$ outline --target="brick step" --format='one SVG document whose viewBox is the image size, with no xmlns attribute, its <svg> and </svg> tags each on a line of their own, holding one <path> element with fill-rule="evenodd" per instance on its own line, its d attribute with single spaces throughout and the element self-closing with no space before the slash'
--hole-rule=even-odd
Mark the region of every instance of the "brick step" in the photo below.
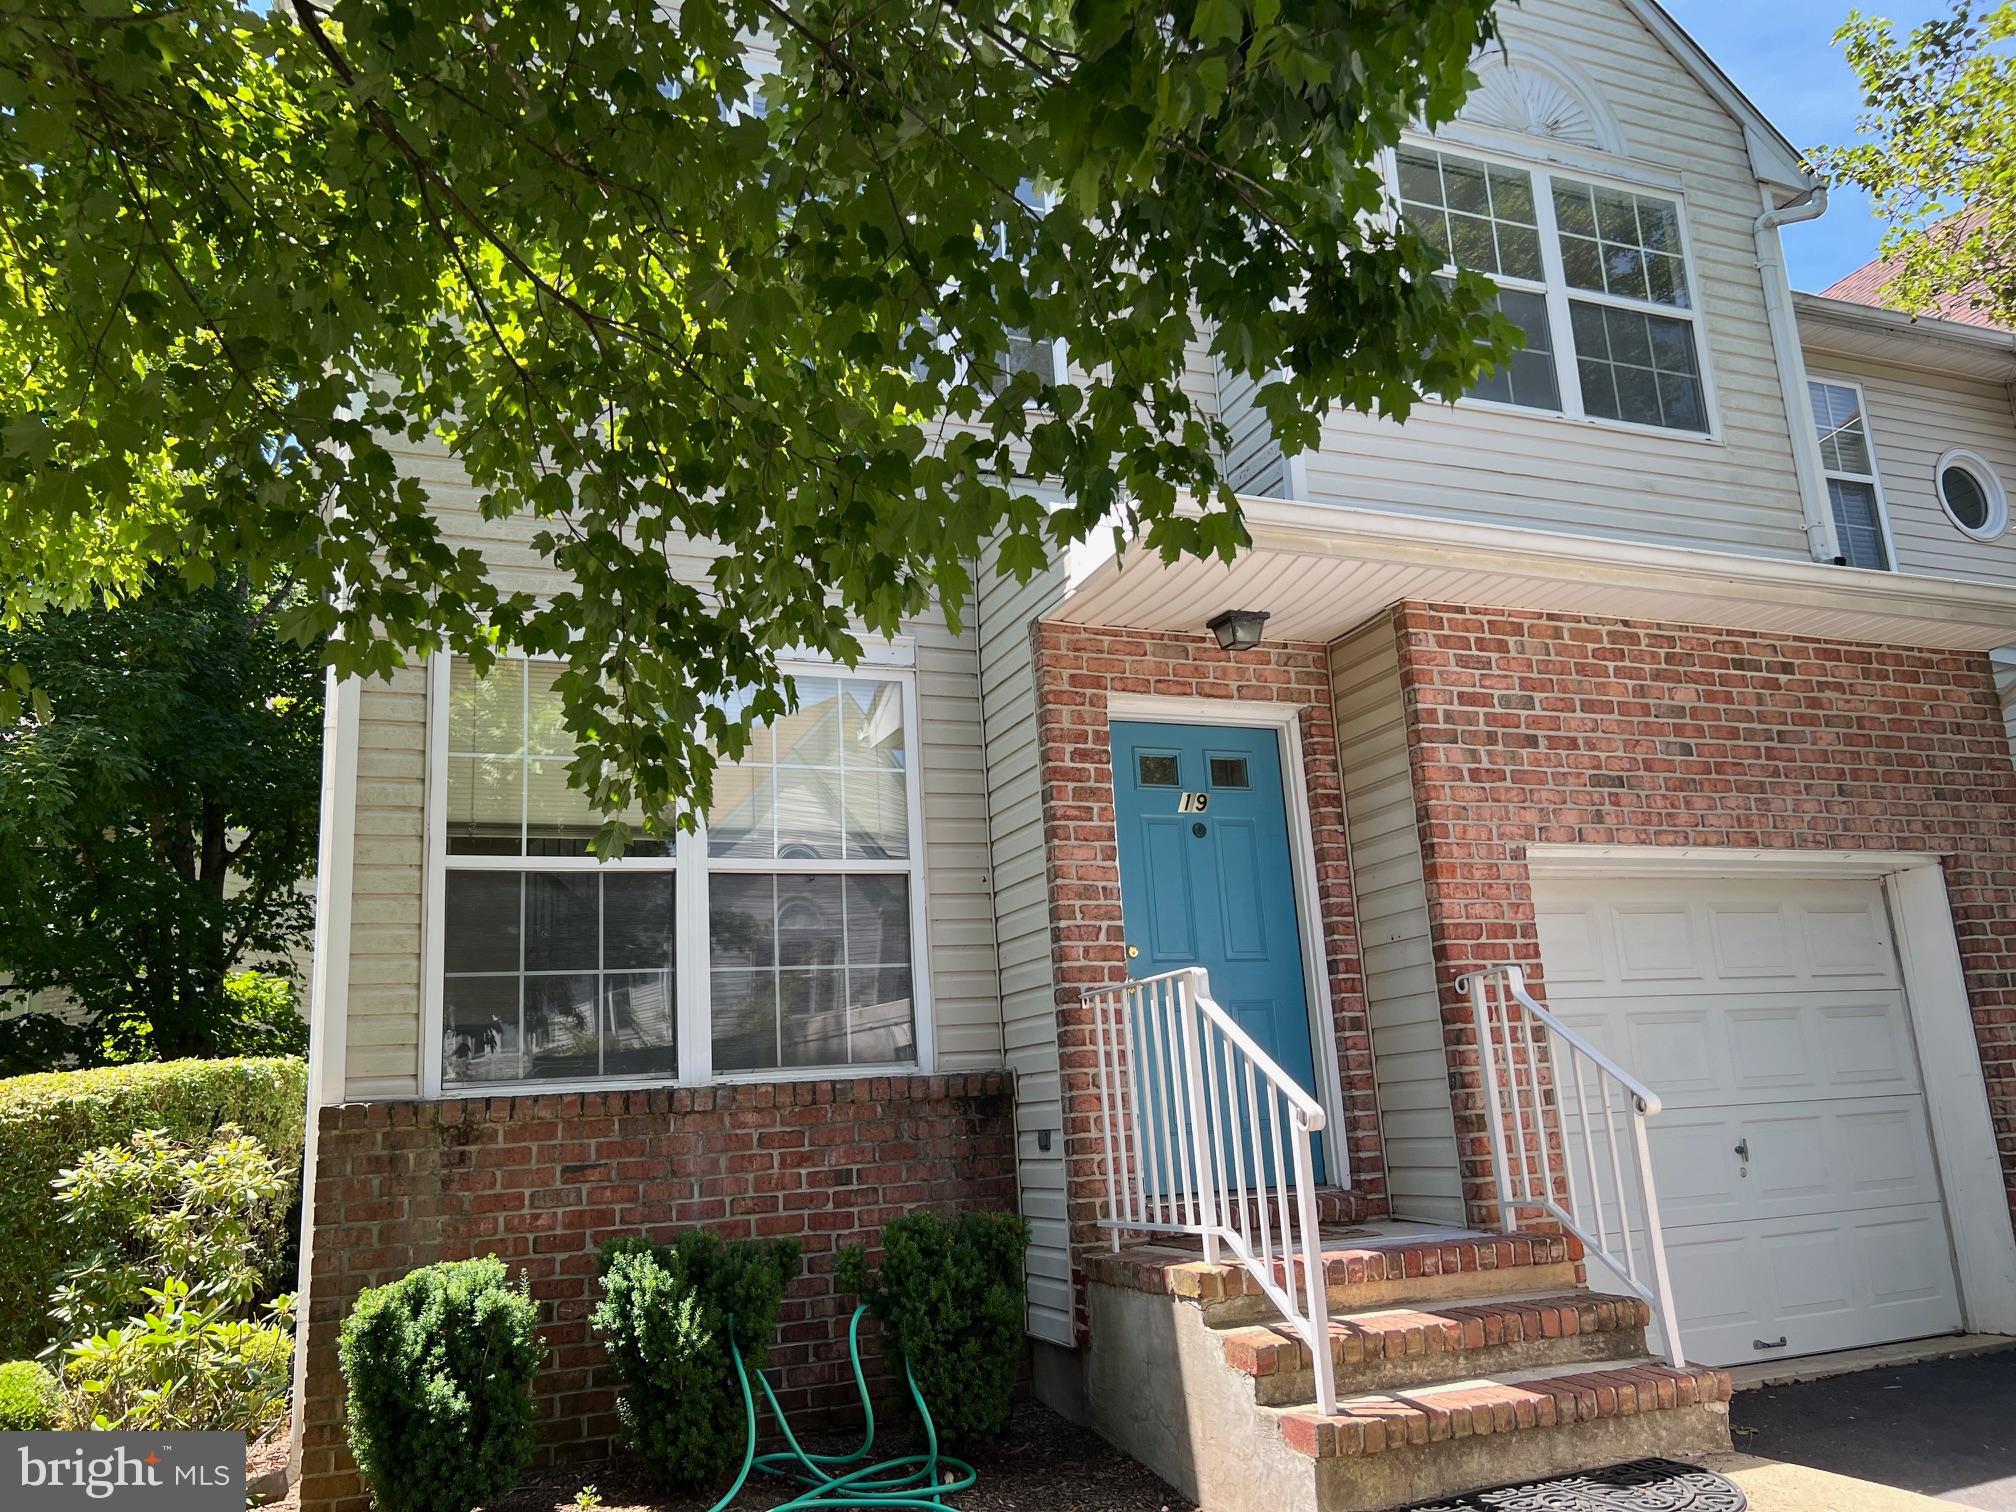
<svg viewBox="0 0 2016 1512">
<path fill-rule="evenodd" d="M 1651 1309 L 1639 1298 L 1580 1292 L 1555 1295 L 1507 1296 L 1460 1303 L 1363 1311 L 1330 1319 L 1330 1351 L 1340 1392 L 1354 1394 L 1447 1380 L 1452 1374 L 1468 1375 L 1630 1356 L 1642 1351 Z M 1227 1364 L 1253 1381 L 1255 1400 L 1265 1406 L 1289 1406 L 1314 1400 L 1313 1356 L 1301 1337 L 1283 1323 L 1227 1327 L 1218 1334 Z"/>
<path fill-rule="evenodd" d="M 1336 1414 L 1323 1415 L 1310 1408 L 1281 1409 L 1276 1416 L 1283 1441 L 1292 1451 L 1315 1460 L 1345 1459 L 1528 1430 L 1555 1429 L 1728 1402 L 1732 1388 L 1727 1371 L 1706 1367 L 1674 1368 L 1639 1357 L 1586 1364 L 1578 1368 L 1508 1372 L 1502 1377 L 1450 1381 L 1401 1393 L 1371 1393 L 1340 1400 Z"/>
<path fill-rule="evenodd" d="M 1559 1234 L 1454 1234 L 1420 1238 L 1384 1237 L 1365 1229 L 1325 1232 L 1323 1260 L 1330 1311 L 1340 1314 L 1395 1305 L 1490 1297 L 1512 1291 L 1570 1290 L 1580 1284 L 1574 1270 L 1581 1248 Z M 1090 1281 L 1137 1291 L 1171 1295 L 1200 1306 L 1214 1325 L 1264 1321 L 1277 1315 L 1256 1278 L 1237 1261 L 1204 1262 L 1195 1241 L 1173 1240 L 1139 1244 L 1088 1258 L 1086 1269 Z M 1273 1269 L 1277 1283 L 1285 1279 L 1285 1264 L 1277 1257 Z"/>
<path fill-rule="evenodd" d="M 1342 1229 L 1359 1223 L 1373 1209 L 1374 1199 L 1358 1190 L 1333 1186 L 1318 1186 L 1314 1193 L 1319 1226 L 1324 1229 Z M 1244 1220 L 1250 1231 L 1257 1233 L 1261 1225 L 1261 1207 L 1265 1206 L 1265 1222 L 1271 1232 L 1278 1232 L 1280 1219 L 1279 1193 L 1270 1191 L 1248 1193 L 1244 1205 Z M 1225 1199 L 1231 1209 L 1240 1206 L 1236 1194 L 1226 1194 Z M 1289 1206 L 1295 1205 L 1292 1193 Z"/>
</svg>

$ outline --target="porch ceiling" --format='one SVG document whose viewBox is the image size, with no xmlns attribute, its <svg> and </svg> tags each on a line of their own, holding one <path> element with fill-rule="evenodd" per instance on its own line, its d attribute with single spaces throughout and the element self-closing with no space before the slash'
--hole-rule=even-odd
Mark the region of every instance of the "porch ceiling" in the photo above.
<svg viewBox="0 0 2016 1512">
<path fill-rule="evenodd" d="M 1066 592 L 1044 619 L 1164 631 L 1203 631 L 1210 616 L 1229 608 L 1267 610 L 1271 639 L 1328 643 L 1401 599 L 1634 619 L 1889 645 L 1985 651 L 2016 642 L 2016 588 L 1629 542 L 1292 501 L 1243 499 L 1252 545 L 1230 564 L 1189 559 L 1167 564 L 1144 552 L 1115 553 L 1108 538 L 1080 548 L 1069 564 Z"/>
</svg>

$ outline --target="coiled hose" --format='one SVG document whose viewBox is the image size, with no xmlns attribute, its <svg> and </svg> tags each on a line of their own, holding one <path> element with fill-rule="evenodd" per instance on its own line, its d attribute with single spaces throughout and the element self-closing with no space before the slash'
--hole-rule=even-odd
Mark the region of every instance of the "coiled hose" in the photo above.
<svg viewBox="0 0 2016 1512">
<path fill-rule="evenodd" d="M 867 1424 L 862 1444 L 849 1454 L 813 1454 L 802 1448 L 767 1380 L 759 1373 L 755 1380 L 789 1448 L 759 1456 L 755 1453 L 757 1414 L 749 1373 L 734 1339 L 733 1316 L 728 1319 L 729 1345 L 745 1407 L 747 1431 L 744 1459 L 734 1483 L 709 1512 L 722 1512 L 739 1496 L 753 1469 L 806 1489 L 775 1506 L 772 1512 L 834 1512 L 838 1509 L 896 1509 L 900 1512 L 954 1512 L 948 1498 L 977 1484 L 977 1473 L 968 1462 L 940 1452 L 934 1421 L 906 1360 L 905 1379 L 926 1433 L 926 1451 L 868 1463 L 877 1427 L 861 1361 L 858 1334 L 866 1306 L 856 1308 L 848 1329 L 850 1363 Z"/>
</svg>

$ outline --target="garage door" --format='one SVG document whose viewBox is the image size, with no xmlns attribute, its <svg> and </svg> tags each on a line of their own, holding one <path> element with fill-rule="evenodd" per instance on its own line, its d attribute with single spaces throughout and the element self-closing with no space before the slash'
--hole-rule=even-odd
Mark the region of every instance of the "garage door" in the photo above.
<svg viewBox="0 0 2016 1512">
<path fill-rule="evenodd" d="M 1648 1126 L 1673 1283 L 1687 1354 L 1717 1365 L 1832 1350 L 1953 1331 L 1961 1322 L 1953 1262 L 1896 952 L 1881 887 L 1875 882 L 1701 879 L 1549 881 L 1535 887 L 1549 1007 L 1660 1094 L 1666 1110 Z"/>
</svg>

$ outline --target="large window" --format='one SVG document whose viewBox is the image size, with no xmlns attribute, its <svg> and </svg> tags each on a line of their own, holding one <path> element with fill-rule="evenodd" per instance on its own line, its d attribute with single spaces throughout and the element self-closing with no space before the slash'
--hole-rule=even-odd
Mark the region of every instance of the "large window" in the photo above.
<svg viewBox="0 0 2016 1512">
<path fill-rule="evenodd" d="M 1526 335 L 1526 348 L 1477 382 L 1469 397 L 1519 407 L 1694 433 L 1711 430 L 1695 299 L 1689 274 L 1680 205 L 1672 200 L 1540 170 L 1491 162 L 1423 146 L 1406 146 L 1397 155 L 1397 189 L 1407 223 L 1444 254 L 1448 266 L 1488 274 L 1497 285 L 1499 307 Z"/>
<path fill-rule="evenodd" d="M 432 840 L 440 1086 L 617 1081 L 703 1081 L 713 1076 L 916 1064 L 919 1058 L 914 950 L 919 881 L 911 769 L 911 690 L 908 673 L 807 669 L 797 675 L 799 708 L 758 732 L 745 758 L 717 769 L 714 802 L 698 831 L 673 844 L 634 842 L 623 859 L 601 864 L 588 851 L 601 819 L 565 781 L 572 748 L 559 723 L 558 663 L 508 658 L 480 679 L 460 658 L 436 677 Z"/>
<path fill-rule="evenodd" d="M 1892 568 L 1873 450 L 1859 387 L 1848 383 L 1809 380 L 1809 392 L 1839 549 L 1848 565 L 1876 570 Z"/>
</svg>

